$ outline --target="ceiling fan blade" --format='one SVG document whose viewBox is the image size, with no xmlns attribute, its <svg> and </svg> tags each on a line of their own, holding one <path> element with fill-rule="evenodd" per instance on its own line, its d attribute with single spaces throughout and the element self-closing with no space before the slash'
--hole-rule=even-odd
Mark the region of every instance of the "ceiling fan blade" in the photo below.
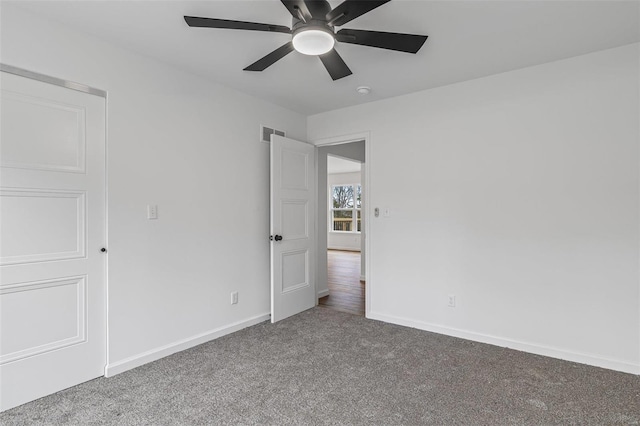
<svg viewBox="0 0 640 426">
<path fill-rule="evenodd" d="M 365 30 L 342 29 L 336 33 L 336 39 L 340 42 L 367 46 L 392 50 L 410 53 L 417 53 L 426 41 L 429 36 L 398 33 L 371 31 Z"/>
<path fill-rule="evenodd" d="M 184 16 L 186 23 L 191 27 L 217 28 L 230 29 L 248 30 L 272 32 L 286 33 L 291 34 L 291 29 L 285 26 L 239 21 L 219 19 L 188 16 Z"/>
<path fill-rule="evenodd" d="M 319 55 L 319 57 L 327 70 L 334 81 L 342 78 L 352 74 L 351 70 L 349 68 L 335 49 L 330 50 L 327 54 Z"/>
<path fill-rule="evenodd" d="M 362 15 L 367 13 L 376 8 L 390 1 L 391 0 L 375 0 L 371 1 L 367 0 L 346 0 L 330 12 L 325 16 L 330 25 L 337 26 L 341 26 Z"/>
<path fill-rule="evenodd" d="M 294 49 L 292 42 L 288 42 L 282 46 L 250 65 L 243 70 L 248 71 L 262 71 L 267 68 L 293 51 Z"/>
</svg>

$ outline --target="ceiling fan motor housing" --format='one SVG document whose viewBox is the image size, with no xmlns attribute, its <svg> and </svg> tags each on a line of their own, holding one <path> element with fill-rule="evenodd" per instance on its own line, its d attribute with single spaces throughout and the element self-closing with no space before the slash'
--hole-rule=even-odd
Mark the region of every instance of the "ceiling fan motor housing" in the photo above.
<svg viewBox="0 0 640 426">
<path fill-rule="evenodd" d="M 295 18 L 293 18 L 292 27 L 292 33 L 294 36 L 299 32 L 311 29 L 321 30 L 327 32 L 332 35 L 335 34 L 333 26 L 328 25 L 326 21 L 318 20 L 309 20 L 305 22 Z"/>
</svg>

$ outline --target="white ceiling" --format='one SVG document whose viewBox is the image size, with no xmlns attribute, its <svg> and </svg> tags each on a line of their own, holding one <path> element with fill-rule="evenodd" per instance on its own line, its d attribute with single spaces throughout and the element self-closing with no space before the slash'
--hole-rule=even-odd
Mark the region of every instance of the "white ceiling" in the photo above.
<svg viewBox="0 0 640 426">
<path fill-rule="evenodd" d="M 472 0 L 422 1 L 394 0 L 347 24 L 347 28 L 426 34 L 430 37 L 420 52 L 416 55 L 339 43 L 337 49 L 354 74 L 333 83 L 319 59 L 294 52 L 261 73 L 241 71 L 245 67 L 288 41 L 288 34 L 216 29 L 188 28 L 182 17 L 188 15 L 289 25 L 292 18 L 279 0 L 245 1 L 34 1 L 20 0 L 19 6 L 121 46 L 307 115 L 458 82 L 640 41 L 640 1 L 587 1 L 519 0 L 497 1 Z M 354 90 L 361 85 L 371 86 L 372 93 L 364 97 Z M 342 1 L 329 1 L 334 7 Z"/>
<path fill-rule="evenodd" d="M 330 174 L 340 173 L 361 172 L 361 163 L 356 161 L 344 159 L 339 157 L 335 157 L 327 154 L 327 173 Z"/>
</svg>

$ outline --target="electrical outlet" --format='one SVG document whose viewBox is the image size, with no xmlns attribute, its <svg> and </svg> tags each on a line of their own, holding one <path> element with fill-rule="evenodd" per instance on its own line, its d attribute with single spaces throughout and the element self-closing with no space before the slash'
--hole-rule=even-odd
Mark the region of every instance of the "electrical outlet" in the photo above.
<svg viewBox="0 0 640 426">
<path fill-rule="evenodd" d="M 448 307 L 455 307 L 456 303 L 456 296 L 453 294 L 449 294 L 448 297 Z"/>
<path fill-rule="evenodd" d="M 238 292 L 236 291 L 231 293 L 231 304 L 238 304 Z"/>
<path fill-rule="evenodd" d="M 151 220 L 152 219 L 157 219 L 158 217 L 158 209 L 157 205 L 148 205 L 147 208 L 147 218 Z"/>
</svg>

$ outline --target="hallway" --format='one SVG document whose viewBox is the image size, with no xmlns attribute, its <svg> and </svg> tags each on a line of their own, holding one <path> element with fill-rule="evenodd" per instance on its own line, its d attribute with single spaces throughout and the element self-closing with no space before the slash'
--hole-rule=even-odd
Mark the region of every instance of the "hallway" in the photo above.
<svg viewBox="0 0 640 426">
<path fill-rule="evenodd" d="M 365 316 L 365 282 L 360 280 L 360 252 L 345 251 L 337 250 L 328 250 L 328 286 L 330 294 L 319 299 L 319 306 L 328 308 L 361 316 Z"/>
</svg>

